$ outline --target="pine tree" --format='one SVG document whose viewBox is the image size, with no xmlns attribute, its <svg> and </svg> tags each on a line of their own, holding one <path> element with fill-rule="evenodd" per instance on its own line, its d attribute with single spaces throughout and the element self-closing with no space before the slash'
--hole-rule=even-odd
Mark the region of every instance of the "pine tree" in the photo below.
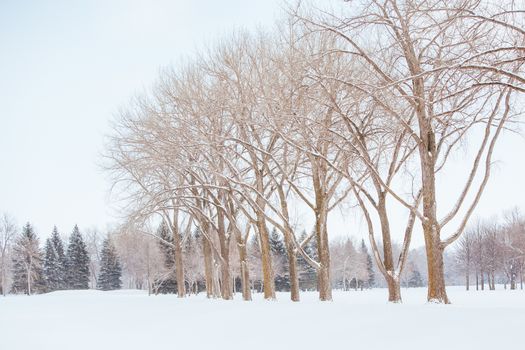
<svg viewBox="0 0 525 350">
<path fill-rule="evenodd" d="M 423 281 L 420 272 L 414 267 L 408 280 L 408 287 L 422 287 L 423 285 Z"/>
<path fill-rule="evenodd" d="M 373 260 L 364 241 L 364 239 L 362 239 L 361 246 L 361 252 L 365 254 L 366 254 L 367 266 L 367 271 L 368 277 L 367 284 L 367 288 L 371 288 L 374 287 L 375 283 L 375 275 L 374 271 Z"/>
<path fill-rule="evenodd" d="M 274 279 L 276 291 L 289 291 L 290 286 L 287 257 L 286 249 L 283 241 L 281 237 L 275 228 L 272 229 L 269 239 L 271 252 L 274 259 L 275 273 Z"/>
<path fill-rule="evenodd" d="M 262 274 L 262 266 L 260 263 L 261 257 L 261 253 L 258 234 L 255 234 L 250 237 L 247 242 L 248 246 L 248 267 L 250 270 L 250 276 L 252 288 L 257 291 L 262 292 L 263 287 Z"/>
<path fill-rule="evenodd" d="M 164 264 L 166 271 L 165 275 L 154 282 L 154 288 L 157 293 L 168 294 L 177 293 L 177 285 L 175 271 L 175 254 L 173 244 L 173 238 L 168 227 L 165 222 L 162 222 L 157 231 L 157 235 L 159 238 L 159 246 L 164 258 Z"/>
<path fill-rule="evenodd" d="M 16 240 L 13 247 L 13 274 L 12 293 L 24 293 L 30 295 L 36 293 L 44 292 L 44 282 L 42 272 L 42 255 L 39 246 L 39 241 L 31 225 L 28 222 L 24 227 L 21 234 Z"/>
<path fill-rule="evenodd" d="M 101 257 L 101 264 L 100 271 L 98 276 L 97 285 L 97 289 L 104 290 L 113 290 L 120 289 L 122 284 L 121 279 L 122 271 L 119 259 L 116 250 L 108 236 L 104 241 L 102 246 Z"/>
<path fill-rule="evenodd" d="M 46 240 L 44 261 L 43 268 L 44 278 L 47 292 L 52 291 L 66 289 L 66 257 L 64 251 L 63 243 L 55 226 L 52 233 L 52 236 Z"/>
<path fill-rule="evenodd" d="M 85 243 L 80 233 L 77 224 L 75 226 L 69 240 L 69 244 L 67 249 L 66 262 L 66 282 L 69 289 L 89 289 L 89 264 L 90 260 Z"/>
<path fill-rule="evenodd" d="M 300 288 L 303 290 L 317 290 L 317 273 L 316 269 L 309 264 L 302 256 L 302 255 L 298 253 L 297 264 L 300 270 L 299 277 Z M 317 246 L 316 237 L 314 236 L 309 241 L 304 248 L 305 253 L 313 259 L 316 260 L 317 258 Z M 303 240 L 306 239 L 307 235 L 306 231 L 303 231 L 300 237 L 299 242 L 305 241 Z"/>
</svg>

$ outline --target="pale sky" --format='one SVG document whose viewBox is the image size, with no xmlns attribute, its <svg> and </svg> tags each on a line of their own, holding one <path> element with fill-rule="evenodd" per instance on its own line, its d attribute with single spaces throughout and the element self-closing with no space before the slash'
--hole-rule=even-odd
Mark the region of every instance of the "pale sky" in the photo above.
<svg viewBox="0 0 525 350">
<path fill-rule="evenodd" d="M 1 0 L 0 8 L 0 212 L 8 212 L 15 217 L 20 225 L 30 220 L 41 236 L 47 236 L 55 223 L 63 233 L 69 233 L 75 223 L 82 229 L 97 226 L 102 229 L 115 220 L 108 196 L 109 185 L 98 165 L 103 147 L 103 137 L 115 112 L 135 94 L 148 89 L 158 76 L 159 69 L 190 55 L 198 48 L 224 36 L 236 28 L 254 29 L 258 26 L 269 27 L 279 15 L 281 0 L 206 0 L 194 1 L 188 0 L 52 1 Z M 506 209 L 517 206 L 525 210 L 525 140 L 522 136 L 507 135 L 497 147 L 495 156 L 499 161 L 476 215 L 485 217 L 499 214 Z M 343 217 L 338 214 L 332 217 L 330 228 L 334 233 L 355 233 L 357 238 L 363 237 L 363 227 L 352 214 Z M 455 168 L 441 184 L 445 198 L 457 193 L 456 176 L 463 165 L 462 156 L 457 156 Z M 414 247 L 423 243 L 419 233 L 414 236 Z"/>
<path fill-rule="evenodd" d="M 29 220 L 43 237 L 50 233 L 54 224 L 68 234 L 76 222 L 81 229 L 93 226 L 105 227 L 106 223 L 114 220 L 107 195 L 108 185 L 98 165 L 103 147 L 103 135 L 108 132 L 109 121 L 118 109 L 135 94 L 149 87 L 158 76 L 159 68 L 169 65 L 192 53 L 195 49 L 226 35 L 236 28 L 254 29 L 258 26 L 270 26 L 278 15 L 280 0 L 245 1 L 241 0 L 165 0 L 43 1 L 1 0 L 0 8 L 0 212 L 6 211 L 15 217 L 20 225 Z"/>
</svg>

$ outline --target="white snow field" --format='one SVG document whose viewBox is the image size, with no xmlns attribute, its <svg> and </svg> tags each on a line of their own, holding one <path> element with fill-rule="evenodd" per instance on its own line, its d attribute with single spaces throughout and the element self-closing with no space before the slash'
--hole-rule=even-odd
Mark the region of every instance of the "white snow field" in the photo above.
<svg viewBox="0 0 525 350">
<path fill-rule="evenodd" d="M 525 331 L 525 292 L 502 290 L 478 292 L 474 291 L 467 292 L 461 287 L 448 287 L 449 295 L 453 301 L 452 305 L 425 304 L 425 288 L 403 290 L 404 304 L 394 305 L 386 303 L 386 289 L 375 289 L 370 291 L 334 292 L 334 302 L 318 302 L 316 293 L 302 293 L 302 303 L 291 303 L 286 293 L 278 294 L 278 301 L 271 302 L 262 300 L 259 293 L 253 302 L 208 300 L 202 295 L 179 300 L 174 295 L 148 296 L 145 292 L 126 290 L 111 292 L 89 291 L 67 291 L 35 296 L 10 296 L 0 299 L 0 350 L 38 350 L 167 349 L 318 349 L 442 349 L 490 349 L 519 348 L 523 345 L 522 336 Z"/>
</svg>

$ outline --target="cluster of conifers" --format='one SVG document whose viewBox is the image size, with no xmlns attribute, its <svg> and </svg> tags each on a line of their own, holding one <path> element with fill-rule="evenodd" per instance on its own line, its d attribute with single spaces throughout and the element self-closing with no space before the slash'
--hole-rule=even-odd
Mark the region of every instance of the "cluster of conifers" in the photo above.
<svg viewBox="0 0 525 350">
<path fill-rule="evenodd" d="M 12 274 L 12 282 L 10 290 L 13 293 L 20 293 L 31 294 L 64 290 L 88 289 L 90 286 L 91 274 L 98 274 L 95 279 L 97 289 L 106 290 L 119 289 L 121 285 L 121 266 L 115 249 L 109 238 L 104 239 L 101 251 L 100 267 L 99 271 L 92 271 L 90 264 L 90 257 L 83 238 L 76 224 L 69 238 L 67 249 L 64 249 L 64 245 L 56 227 L 54 227 L 52 234 L 46 241 L 43 251 L 39 244 L 39 239 L 31 226 L 28 222 L 15 238 L 11 249 L 12 262 L 11 266 Z"/>
</svg>

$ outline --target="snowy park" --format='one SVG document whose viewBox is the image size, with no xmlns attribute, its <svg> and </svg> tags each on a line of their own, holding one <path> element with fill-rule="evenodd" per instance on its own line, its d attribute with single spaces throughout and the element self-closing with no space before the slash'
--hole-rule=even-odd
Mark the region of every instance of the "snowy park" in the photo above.
<svg viewBox="0 0 525 350">
<path fill-rule="evenodd" d="M 0 350 L 148 350 L 152 349 L 287 350 L 491 350 L 524 348 L 521 332 L 525 330 L 525 0 L 104 0 L 76 1 L 0 0 Z"/>
<path fill-rule="evenodd" d="M 107 349 L 189 348 L 194 349 L 324 349 L 350 348 L 419 350 L 448 349 L 518 349 L 525 318 L 525 293 L 521 290 L 509 291 L 498 285 L 496 290 L 488 292 L 465 291 L 463 287 L 448 287 L 452 305 L 438 305 L 425 303 L 426 288 L 403 289 L 404 301 L 401 305 L 386 303 L 387 292 L 384 288 L 365 291 L 334 292 L 334 302 L 319 302 L 316 293 L 302 293 L 302 303 L 289 302 L 287 293 L 278 293 L 276 301 L 264 301 L 261 294 L 254 294 L 254 302 L 245 302 L 238 298 L 232 301 L 208 300 L 203 294 L 182 299 L 172 295 L 148 296 L 145 291 L 125 290 L 107 292 L 95 291 L 64 291 L 35 296 L 10 296 L 0 300 L 0 334 L 2 349 L 78 350 Z"/>
</svg>

